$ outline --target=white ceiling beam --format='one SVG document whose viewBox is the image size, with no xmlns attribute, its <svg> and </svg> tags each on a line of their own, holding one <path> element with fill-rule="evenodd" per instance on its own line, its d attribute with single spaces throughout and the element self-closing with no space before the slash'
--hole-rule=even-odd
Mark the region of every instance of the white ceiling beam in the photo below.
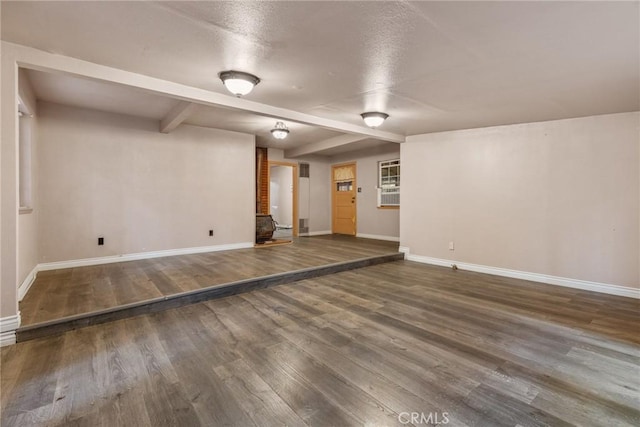
<svg viewBox="0 0 640 427">
<path fill-rule="evenodd" d="M 18 89 L 19 93 L 19 98 L 25 110 L 23 113 L 31 115 L 36 115 L 36 96 L 31 83 L 25 70 L 21 68 L 18 75 L 19 83 Z"/>
<path fill-rule="evenodd" d="M 369 138 L 368 136 L 360 135 L 344 134 L 346 135 L 341 135 L 324 140 L 308 144 L 291 149 L 285 151 L 285 158 L 294 158 L 315 153 L 321 151 L 357 142 Z"/>
<path fill-rule="evenodd" d="M 2 49 L 3 57 L 12 58 L 21 67 L 47 72 L 64 73 L 80 77 L 129 86 L 181 100 L 209 106 L 227 108 L 252 113 L 257 115 L 309 125 L 346 133 L 362 135 L 381 140 L 399 143 L 406 141 L 404 135 L 379 130 L 316 116 L 287 109 L 273 106 L 176 83 L 97 64 L 65 56 L 53 54 L 32 48 L 8 42 L 2 40 Z"/>
<path fill-rule="evenodd" d="M 160 121 L 159 131 L 162 133 L 169 133 L 179 126 L 183 121 L 187 119 L 197 106 L 198 105 L 190 102 L 180 101 L 175 107 L 171 109 L 167 115 Z"/>
</svg>

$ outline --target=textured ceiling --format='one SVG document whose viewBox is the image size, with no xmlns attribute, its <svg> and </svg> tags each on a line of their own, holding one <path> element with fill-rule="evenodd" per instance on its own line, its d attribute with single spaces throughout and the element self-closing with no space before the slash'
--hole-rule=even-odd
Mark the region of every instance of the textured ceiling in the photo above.
<svg viewBox="0 0 640 427">
<path fill-rule="evenodd" d="M 358 114 L 366 110 L 383 110 L 391 115 L 380 129 L 407 135 L 439 131 L 640 110 L 640 12 L 637 2 L 69 2 L 2 2 L 2 39 L 48 51 L 225 94 L 217 75 L 220 70 L 237 69 L 254 73 L 263 80 L 246 99 L 358 125 L 362 124 Z M 263 117 L 253 120 L 232 113 L 237 129 L 265 134 L 270 126 Z M 187 122 L 218 127 L 221 121 L 215 112 L 198 110 Z M 301 129 L 300 144 L 332 136 L 332 131 Z M 91 89 L 85 84 L 74 85 L 67 81 L 64 91 L 77 93 L 65 96 L 78 99 Z M 39 96 L 53 97 L 54 90 L 36 90 Z M 93 92 L 93 103 L 100 103 L 100 94 Z"/>
</svg>

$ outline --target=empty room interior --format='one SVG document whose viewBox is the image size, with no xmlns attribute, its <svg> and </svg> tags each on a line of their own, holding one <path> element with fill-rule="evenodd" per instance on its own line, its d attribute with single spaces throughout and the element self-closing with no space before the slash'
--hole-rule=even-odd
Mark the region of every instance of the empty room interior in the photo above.
<svg viewBox="0 0 640 427">
<path fill-rule="evenodd" d="M 220 2 L 0 1 L 0 104 L 0 426 L 8 426 L 562 426 L 640 426 L 640 2 L 379 1 Z"/>
</svg>

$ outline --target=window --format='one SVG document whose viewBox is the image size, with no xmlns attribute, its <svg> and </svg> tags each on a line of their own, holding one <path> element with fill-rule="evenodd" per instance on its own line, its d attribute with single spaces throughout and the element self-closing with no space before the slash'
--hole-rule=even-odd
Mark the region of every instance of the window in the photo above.
<svg viewBox="0 0 640 427">
<path fill-rule="evenodd" d="M 379 178 L 378 201 L 378 207 L 398 207 L 400 204 L 400 162 L 399 158 L 394 160 L 384 161 L 379 162 Z"/>
</svg>

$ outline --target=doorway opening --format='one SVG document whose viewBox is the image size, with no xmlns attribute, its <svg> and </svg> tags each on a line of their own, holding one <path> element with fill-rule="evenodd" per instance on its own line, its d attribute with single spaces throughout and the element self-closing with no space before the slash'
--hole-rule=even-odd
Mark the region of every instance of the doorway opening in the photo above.
<svg viewBox="0 0 640 427">
<path fill-rule="evenodd" d="M 273 239 L 291 239 L 298 236 L 298 211 L 297 164 L 293 163 L 274 161 L 269 161 L 269 213 L 275 222 L 276 229 L 273 235 Z"/>
</svg>

